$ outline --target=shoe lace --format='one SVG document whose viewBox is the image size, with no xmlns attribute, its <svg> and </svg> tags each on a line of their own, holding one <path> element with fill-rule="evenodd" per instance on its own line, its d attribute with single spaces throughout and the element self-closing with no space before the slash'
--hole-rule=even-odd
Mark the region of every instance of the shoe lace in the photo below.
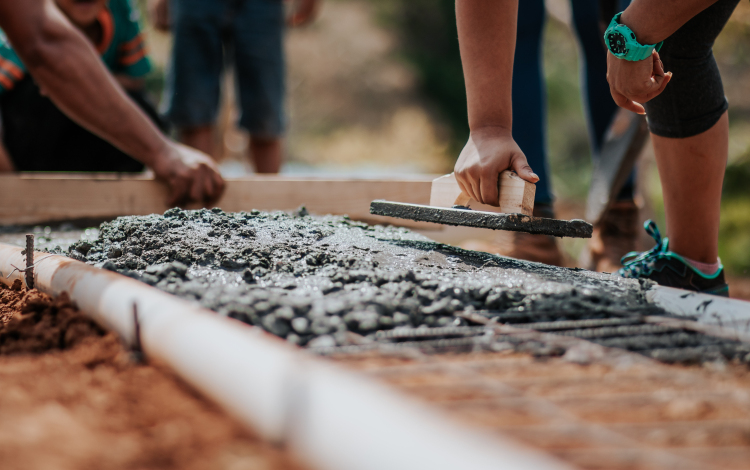
<svg viewBox="0 0 750 470">
<path fill-rule="evenodd" d="M 617 272 L 621 277 L 630 278 L 636 278 L 650 275 L 658 259 L 667 257 L 668 249 L 668 238 L 662 238 L 657 225 L 654 221 L 649 219 L 644 224 L 645 231 L 655 240 L 656 244 L 652 249 L 644 252 L 639 252 L 635 251 L 627 253 L 621 260 L 623 267 Z"/>
</svg>

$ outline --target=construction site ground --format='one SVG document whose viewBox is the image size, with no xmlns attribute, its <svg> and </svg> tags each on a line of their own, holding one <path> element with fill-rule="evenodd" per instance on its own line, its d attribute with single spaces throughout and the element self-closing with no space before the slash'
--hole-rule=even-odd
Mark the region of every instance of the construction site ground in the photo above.
<svg viewBox="0 0 750 470">
<path fill-rule="evenodd" d="M 592 469 L 746 469 L 750 456 L 750 374 L 745 366 L 700 367 L 661 364 L 629 353 L 610 358 L 599 357 L 582 364 L 558 357 L 536 358 L 531 354 L 508 351 L 497 353 L 473 353 L 433 355 L 412 354 L 388 355 L 373 353 L 336 356 L 337 361 L 387 383 L 412 396 L 435 405 L 461 422 L 517 440 L 550 453 L 581 468 Z"/>
<path fill-rule="evenodd" d="M 136 362 L 114 333 L 104 331 L 74 309 L 63 299 L 53 300 L 37 291 L 13 290 L 0 285 L 0 434 L 0 461 L 6 469 L 29 469 L 54 468 L 62 470 L 107 469 L 182 469 L 285 470 L 303 469 L 281 450 L 261 440 L 211 403 L 200 396 L 166 368 L 158 364 Z"/>
<path fill-rule="evenodd" d="M 750 456 L 750 345 L 663 322 L 667 313 L 644 298 L 649 285 L 578 270 L 555 268 L 453 248 L 401 228 L 369 226 L 343 217 L 309 215 L 302 209 L 293 213 L 225 213 L 219 210 L 184 211 L 173 209 L 161 216 L 124 217 L 95 229 L 39 229 L 39 246 L 129 276 L 228 316 L 256 326 L 433 405 L 468 426 L 515 439 L 585 469 L 714 468 L 745 468 Z M 113 335 L 100 332 L 82 342 L 36 356 L 0 357 L 0 380 L 9 392 L 0 398 L 0 414 L 27 425 L 30 433 L 8 437 L 13 458 L 38 459 L 41 455 L 30 455 L 31 442 L 64 442 L 69 436 L 56 437 L 54 419 L 69 420 L 83 435 L 81 448 L 49 445 L 51 458 L 73 459 L 70 468 L 83 468 L 81 461 L 148 468 L 158 457 L 172 459 L 153 468 L 204 468 L 237 459 L 237 468 L 256 459 L 268 468 L 291 468 L 288 457 L 254 438 L 158 365 L 135 364 Z M 132 444 L 120 453 L 101 452 L 120 432 L 131 436 Z M 3 241 L 22 240 L 22 231 L 6 230 Z"/>
</svg>

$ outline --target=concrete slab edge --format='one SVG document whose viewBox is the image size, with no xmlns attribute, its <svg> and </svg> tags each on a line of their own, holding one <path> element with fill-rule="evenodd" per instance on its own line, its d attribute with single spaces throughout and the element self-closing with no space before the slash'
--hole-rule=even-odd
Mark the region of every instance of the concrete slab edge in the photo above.
<svg viewBox="0 0 750 470">
<path fill-rule="evenodd" d="M 474 470 L 523 469 L 565 469 L 571 467 L 545 454 L 512 441 L 462 426 L 434 409 L 412 400 L 372 380 L 312 356 L 260 330 L 215 314 L 142 283 L 65 257 L 36 253 L 35 283 L 38 289 L 53 296 L 66 292 L 82 311 L 106 328 L 115 331 L 130 345 L 135 341 L 134 305 L 137 307 L 143 349 L 147 356 L 164 361 L 182 378 L 266 439 L 286 445 L 312 468 L 338 470 L 412 470 L 416 468 L 442 469 L 469 468 Z M 19 247 L 0 243 L 0 282 L 10 284 L 24 275 L 12 266 L 22 266 L 24 258 Z"/>
<path fill-rule="evenodd" d="M 661 307 L 671 314 L 693 320 L 699 324 L 711 327 L 714 334 L 737 339 L 750 342 L 750 302 L 746 301 L 699 293 L 663 286 L 656 286 L 645 293 L 648 300 Z"/>
</svg>

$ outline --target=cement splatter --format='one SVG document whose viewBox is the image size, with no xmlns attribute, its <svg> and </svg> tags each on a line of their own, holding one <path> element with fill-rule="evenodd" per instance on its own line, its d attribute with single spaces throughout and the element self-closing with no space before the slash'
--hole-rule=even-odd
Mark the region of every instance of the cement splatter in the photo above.
<svg viewBox="0 0 750 470">
<path fill-rule="evenodd" d="M 505 322 L 552 321 L 575 318 L 603 318 L 632 315 L 655 308 L 644 299 L 645 288 L 639 282 L 581 270 L 560 268 L 468 251 L 435 242 L 403 228 L 372 226 L 337 216 L 311 216 L 303 208 L 292 214 L 258 212 L 226 213 L 218 209 L 191 211 L 171 209 L 162 216 L 122 217 L 101 226 L 98 239 L 78 241 L 70 247 L 69 256 L 133 277 L 170 293 L 194 301 L 214 311 L 260 327 L 295 344 L 319 347 L 350 344 L 352 338 L 398 327 L 462 326 L 466 321 L 454 315 L 458 312 L 482 312 L 502 317 Z"/>
</svg>

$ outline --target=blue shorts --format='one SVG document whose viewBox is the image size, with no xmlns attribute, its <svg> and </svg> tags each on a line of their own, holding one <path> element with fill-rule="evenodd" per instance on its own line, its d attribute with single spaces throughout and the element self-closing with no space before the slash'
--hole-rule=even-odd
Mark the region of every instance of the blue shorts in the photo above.
<svg viewBox="0 0 750 470">
<path fill-rule="evenodd" d="M 166 116 L 176 127 L 194 127 L 215 124 L 219 106 L 221 76 L 227 65 L 234 65 L 241 112 L 239 125 L 257 137 L 275 138 L 282 135 L 285 127 L 284 105 L 285 83 L 284 52 L 283 48 L 284 14 L 282 0 L 172 0 L 170 4 L 174 42 L 167 78 L 164 106 Z"/>
</svg>

